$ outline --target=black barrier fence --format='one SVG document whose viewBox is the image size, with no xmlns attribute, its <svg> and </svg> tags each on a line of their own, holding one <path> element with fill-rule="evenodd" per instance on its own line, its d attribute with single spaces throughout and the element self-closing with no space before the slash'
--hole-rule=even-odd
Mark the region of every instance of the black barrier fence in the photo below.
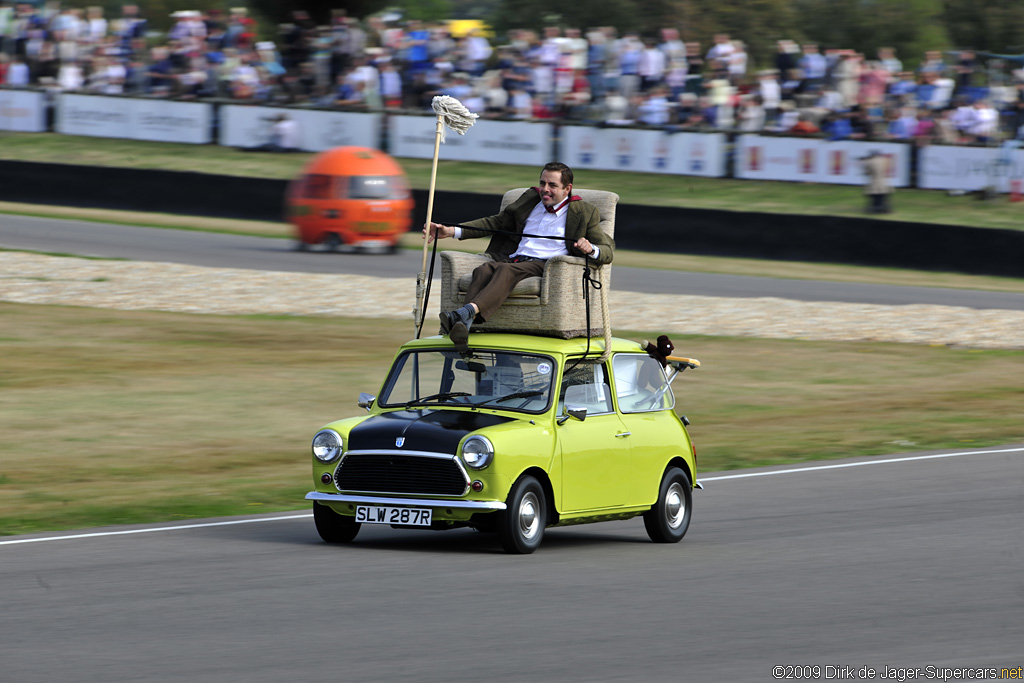
<svg viewBox="0 0 1024 683">
<path fill-rule="evenodd" d="M 989 229 L 844 217 L 756 213 L 620 204 L 617 210 L 616 241 L 618 248 L 644 251 L 868 265 L 1024 277 L 1024 231 Z M 89 167 L 0 160 L 0 201 L 20 202 L 271 221 L 284 220 L 284 200 L 288 181 L 181 172 Z M 432 216 L 437 222 L 456 223 L 496 212 L 501 196 L 437 191 Z M 425 222 L 427 190 L 415 190 L 414 227 Z"/>
</svg>

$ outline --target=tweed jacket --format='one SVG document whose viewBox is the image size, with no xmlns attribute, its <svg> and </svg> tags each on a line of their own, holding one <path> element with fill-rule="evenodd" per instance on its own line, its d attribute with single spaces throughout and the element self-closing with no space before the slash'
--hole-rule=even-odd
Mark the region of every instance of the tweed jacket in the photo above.
<svg viewBox="0 0 1024 683">
<path fill-rule="evenodd" d="M 505 259 L 515 252 L 519 245 L 527 218 L 541 199 L 539 194 L 534 188 L 527 191 L 498 214 L 470 221 L 463 225 L 461 240 L 491 235 L 491 239 L 486 250 L 491 257 L 497 260 Z M 598 207 L 581 200 L 568 202 L 566 215 L 565 244 L 569 254 L 577 256 L 586 256 L 573 245 L 579 238 L 584 237 L 592 244 L 601 250 L 595 262 L 602 264 L 611 263 L 614 249 L 614 240 L 599 227 L 600 217 Z M 501 230 L 505 233 L 491 233 L 490 230 Z M 485 230 L 473 230 L 473 228 L 482 228 Z"/>
</svg>

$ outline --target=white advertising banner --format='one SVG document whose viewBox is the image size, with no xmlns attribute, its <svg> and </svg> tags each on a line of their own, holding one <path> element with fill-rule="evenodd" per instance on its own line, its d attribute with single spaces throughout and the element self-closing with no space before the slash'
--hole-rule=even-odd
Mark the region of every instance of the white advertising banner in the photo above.
<svg viewBox="0 0 1024 683">
<path fill-rule="evenodd" d="M 197 144 L 207 144 L 212 141 L 211 126 L 213 105 L 199 102 L 181 102 L 152 99 L 95 96 L 63 93 L 59 97 L 57 105 L 56 130 L 61 134 Z"/>
<path fill-rule="evenodd" d="M 447 160 L 470 161 L 535 166 L 542 166 L 552 160 L 552 144 L 553 124 L 540 122 L 484 120 L 478 119 L 465 135 L 460 135 L 450 130 L 445 130 L 445 140 L 440 149 L 440 156 Z M 397 157 L 433 159 L 437 121 L 436 117 L 400 115 L 389 118 L 389 152 Z"/>
<path fill-rule="evenodd" d="M 590 169 L 720 177 L 725 176 L 725 135 L 718 133 L 694 133 L 618 128 L 601 128 L 578 126 L 563 126 L 560 130 L 561 159 L 575 169 Z"/>
<path fill-rule="evenodd" d="M 219 145 L 240 148 L 257 147 L 271 142 L 271 130 L 278 117 L 283 115 L 295 121 L 298 125 L 300 142 L 299 147 L 302 151 L 318 152 L 341 146 L 359 146 L 380 149 L 380 114 L 366 113 L 239 105 L 224 105 L 219 108 L 220 120 Z"/>
<path fill-rule="evenodd" d="M 970 192 L 993 186 L 1000 192 L 1024 192 L 1024 151 L 1015 146 L 1007 146 L 999 148 L 944 146 L 930 145 L 919 150 L 918 187 L 925 189 L 957 190 Z"/>
<path fill-rule="evenodd" d="M 899 143 L 844 140 L 830 141 L 816 138 L 763 136 L 751 134 L 738 136 L 736 147 L 734 176 L 741 179 L 790 181 L 858 185 L 864 184 L 865 178 L 860 160 L 873 151 L 889 157 L 890 180 L 892 187 L 905 187 L 909 185 L 910 160 L 911 146 Z"/>
<path fill-rule="evenodd" d="M 35 91 L 0 90 L 0 130 L 23 132 L 46 132 L 46 102 L 44 93 Z"/>
<path fill-rule="evenodd" d="M 213 105 L 194 102 L 182 102 L 148 99 L 134 99 L 133 104 L 133 138 L 140 140 L 197 144 L 209 144 L 213 141 L 212 134 L 212 123 Z"/>
</svg>

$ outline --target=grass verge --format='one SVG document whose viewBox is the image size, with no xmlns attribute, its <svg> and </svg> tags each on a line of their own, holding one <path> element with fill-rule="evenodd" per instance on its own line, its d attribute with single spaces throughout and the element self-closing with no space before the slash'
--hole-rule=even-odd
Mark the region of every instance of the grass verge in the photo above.
<svg viewBox="0 0 1024 683">
<path fill-rule="evenodd" d="M 412 334 L 408 323 L 380 320 L 211 316 L 0 304 L 0 471 L 0 534 L 303 509 L 310 476 L 308 441 L 317 428 L 334 418 L 361 413 L 354 403 L 360 390 L 376 392 L 395 349 Z M 704 367 L 679 378 L 675 386 L 679 411 L 690 416 L 701 471 L 935 448 L 982 446 L 1024 440 L 1024 389 L 1019 379 L 1024 352 L 965 350 L 905 345 L 690 337 L 673 339 L 679 351 L 701 359 Z M 619 337 L 649 338 L 651 331 L 618 331 Z"/>
</svg>

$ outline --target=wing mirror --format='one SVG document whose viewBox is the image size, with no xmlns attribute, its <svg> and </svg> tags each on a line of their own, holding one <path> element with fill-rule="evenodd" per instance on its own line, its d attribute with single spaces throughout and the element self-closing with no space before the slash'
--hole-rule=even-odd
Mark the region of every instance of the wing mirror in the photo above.
<svg viewBox="0 0 1024 683">
<path fill-rule="evenodd" d="M 567 388 L 565 394 L 565 414 L 558 419 L 558 425 L 564 424 L 570 417 L 583 422 L 587 416 L 588 410 L 583 403 L 585 403 L 588 396 L 588 387 L 585 385 L 574 385 Z"/>
<path fill-rule="evenodd" d="M 364 408 L 369 412 L 372 408 L 376 397 L 368 393 L 362 392 L 359 395 L 358 406 Z"/>
</svg>

